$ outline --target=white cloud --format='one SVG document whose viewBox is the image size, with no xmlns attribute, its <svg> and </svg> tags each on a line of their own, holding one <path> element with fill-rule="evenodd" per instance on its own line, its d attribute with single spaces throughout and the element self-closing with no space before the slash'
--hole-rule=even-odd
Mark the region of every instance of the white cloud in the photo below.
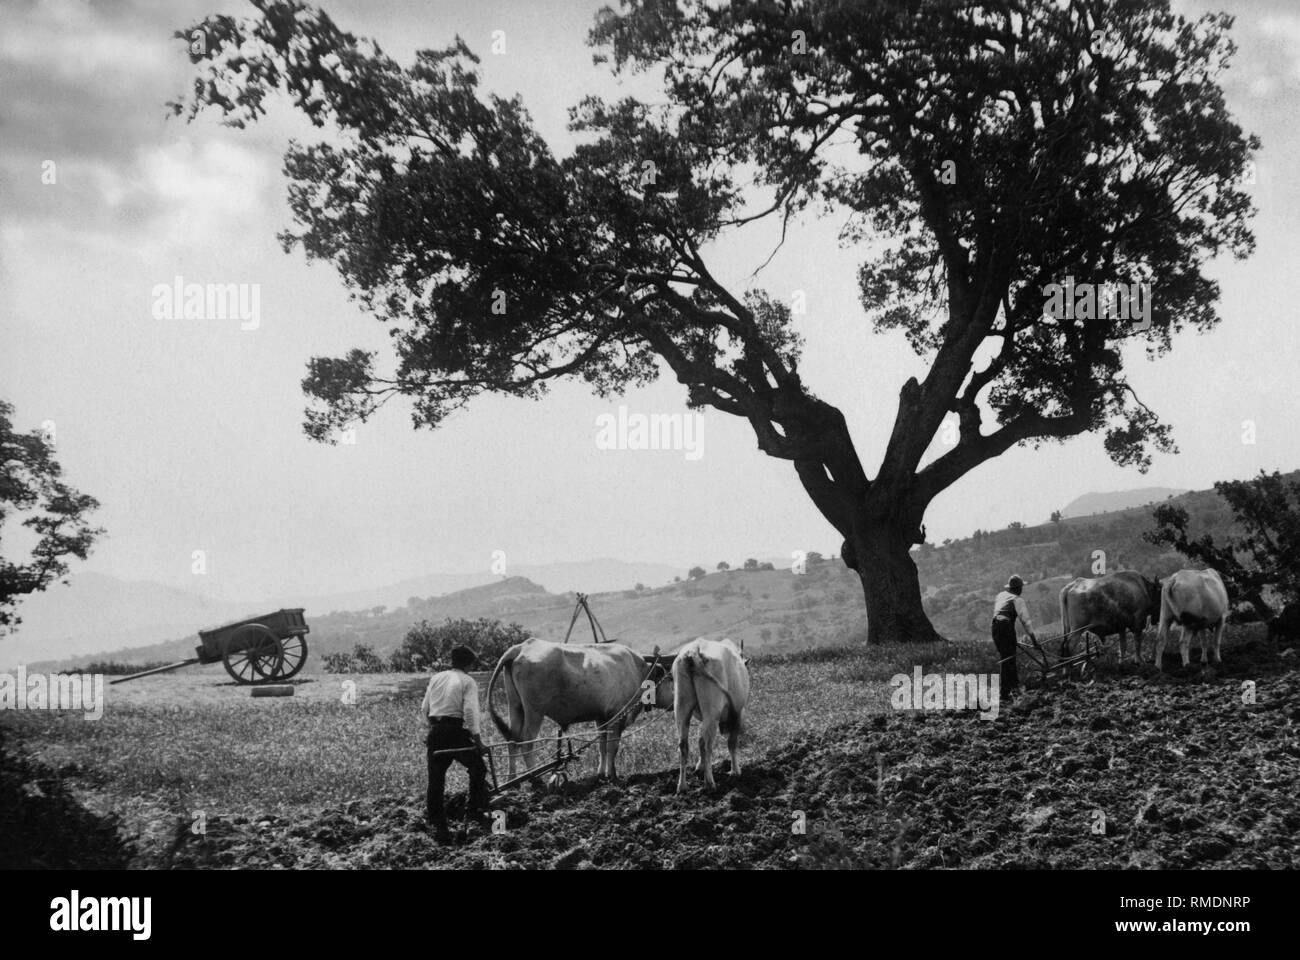
<svg viewBox="0 0 1300 960">
<path fill-rule="evenodd" d="M 193 208 L 215 208 L 228 213 L 243 213 L 257 209 L 259 204 L 258 191 L 268 178 L 265 159 L 252 150 L 233 143 L 210 140 L 197 141 L 187 138 L 144 151 L 139 160 L 139 167 L 151 191 L 161 198 Z"/>
</svg>

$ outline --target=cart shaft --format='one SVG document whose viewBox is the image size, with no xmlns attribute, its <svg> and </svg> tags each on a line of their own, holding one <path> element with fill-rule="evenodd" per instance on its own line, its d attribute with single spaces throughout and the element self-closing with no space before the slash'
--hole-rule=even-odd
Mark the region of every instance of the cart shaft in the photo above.
<svg viewBox="0 0 1300 960">
<path fill-rule="evenodd" d="M 116 684 L 143 677 L 155 674 L 170 671 L 185 666 L 195 664 L 199 662 L 199 658 L 190 658 L 167 665 L 136 673 L 110 681 L 110 684 Z"/>
</svg>

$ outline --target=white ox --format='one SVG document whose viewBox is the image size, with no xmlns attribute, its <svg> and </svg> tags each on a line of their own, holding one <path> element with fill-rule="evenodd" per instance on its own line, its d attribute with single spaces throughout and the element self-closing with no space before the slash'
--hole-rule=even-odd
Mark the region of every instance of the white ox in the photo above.
<svg viewBox="0 0 1300 960">
<path fill-rule="evenodd" d="M 615 760 L 622 732 L 648 704 L 642 685 L 648 679 L 655 683 L 654 706 L 666 709 L 672 704 L 671 678 L 667 674 L 669 658 L 660 658 L 659 665 L 618 643 L 584 644 L 559 644 L 531 638 L 506 650 L 489 680 L 487 692 L 488 710 L 497 728 L 509 742 L 509 775 L 516 775 L 516 756 L 522 756 L 525 771 L 532 770 L 535 744 L 545 717 L 554 720 L 563 732 L 573 723 L 593 722 L 599 725 L 600 776 L 615 779 Z M 508 726 L 492 706 L 492 689 L 501 675 L 510 715 Z"/>
<path fill-rule="evenodd" d="M 1183 668 L 1189 665 L 1190 630 L 1192 634 L 1200 634 L 1201 662 L 1207 662 L 1208 631 L 1215 631 L 1213 660 L 1221 663 L 1220 647 L 1229 608 L 1229 598 L 1221 577 L 1217 571 L 1208 568 L 1204 570 L 1182 569 L 1164 581 L 1161 598 L 1161 608 L 1155 660 L 1158 669 L 1163 669 L 1162 657 L 1171 623 L 1176 622 L 1180 625 L 1180 650 Z"/>
<path fill-rule="evenodd" d="M 689 748 L 688 737 L 691 719 L 700 719 L 699 751 L 700 757 L 695 771 L 702 772 L 708 788 L 716 787 L 712 771 L 713 745 L 719 729 L 727 733 L 732 775 L 737 777 L 741 771 L 738 753 L 738 743 L 742 728 L 742 713 L 749 699 L 750 681 L 747 666 L 740 652 L 730 640 L 716 641 L 697 639 L 677 649 L 672 669 L 675 697 L 674 712 L 679 734 L 680 764 L 677 792 L 682 792 L 685 787 Z"/>
</svg>

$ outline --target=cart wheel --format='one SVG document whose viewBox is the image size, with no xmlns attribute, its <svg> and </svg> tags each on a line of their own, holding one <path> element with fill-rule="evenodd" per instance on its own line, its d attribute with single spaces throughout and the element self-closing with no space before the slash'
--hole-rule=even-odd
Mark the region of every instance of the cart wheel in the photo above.
<svg viewBox="0 0 1300 960">
<path fill-rule="evenodd" d="M 302 668 L 307 657 L 308 648 L 305 639 L 302 635 L 290 635 L 280 641 L 283 654 L 283 661 L 281 671 L 276 676 L 277 680 L 284 681 L 296 675 Z"/>
<path fill-rule="evenodd" d="M 1095 682 L 1097 670 L 1096 665 L 1092 659 L 1087 659 L 1080 662 L 1078 666 L 1078 675 L 1079 681 L 1085 685 L 1091 685 Z"/>
<path fill-rule="evenodd" d="M 284 665 L 284 652 L 280 641 L 273 631 L 261 624 L 249 624 L 238 631 L 231 637 L 223 659 L 225 670 L 240 684 L 262 683 L 277 678 Z"/>
</svg>

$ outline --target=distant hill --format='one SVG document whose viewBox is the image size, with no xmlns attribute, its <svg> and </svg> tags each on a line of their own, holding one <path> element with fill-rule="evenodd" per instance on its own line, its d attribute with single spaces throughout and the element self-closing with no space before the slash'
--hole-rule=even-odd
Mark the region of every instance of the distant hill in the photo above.
<svg viewBox="0 0 1300 960">
<path fill-rule="evenodd" d="M 436 597 L 504 580 L 485 568 L 482 572 L 462 574 L 431 574 L 372 589 L 314 596 L 288 595 L 237 603 L 208 598 L 198 593 L 147 581 L 127 581 L 91 572 L 74 572 L 67 586 L 60 584 L 25 599 L 18 610 L 24 621 L 15 635 L 0 638 L 0 666 L 42 659 L 95 654 L 192 635 L 195 631 L 281 607 L 302 607 L 316 614 L 350 610 L 371 611 L 374 607 L 405 608 L 411 599 Z M 604 559 L 588 561 L 509 567 L 508 573 L 528 578 L 552 591 L 600 592 L 632 587 L 638 582 L 654 586 L 686 574 L 686 569 L 661 564 Z"/>
<path fill-rule="evenodd" d="M 1063 517 L 1068 519 L 1122 510 L 1154 503 L 1189 492 L 1184 489 L 1157 487 L 1151 487 L 1132 490 L 1103 493 L 1089 493 L 1078 497 L 1061 510 Z"/>
<path fill-rule="evenodd" d="M 69 585 L 57 584 L 24 600 L 17 610 L 23 621 L 15 635 L 0 638 L 0 665 L 95 651 L 113 650 L 151 640 L 183 635 L 196 629 L 246 616 L 244 606 L 211 600 L 199 594 L 147 581 L 127 581 L 91 572 L 75 572 Z"/>
<path fill-rule="evenodd" d="M 607 558 L 595 560 L 536 565 L 509 565 L 506 575 L 526 578 L 552 592 L 580 591 L 597 592 L 630 588 L 640 581 L 648 586 L 666 583 L 674 576 L 685 576 L 687 570 L 662 564 L 630 562 Z M 370 609 L 378 605 L 393 607 L 405 606 L 411 598 L 440 596 L 499 581 L 504 578 L 486 569 L 480 573 L 458 574 L 433 574 L 408 579 L 380 588 L 316 597 L 299 598 L 292 605 L 321 610 L 345 610 Z"/>
<path fill-rule="evenodd" d="M 773 570 L 713 572 L 698 580 L 655 586 L 647 576 L 644 590 L 591 591 L 591 604 L 607 635 L 648 653 L 656 645 L 666 652 L 697 636 L 725 637 L 744 642 L 747 650 L 782 652 L 863 639 L 865 616 L 860 580 L 839 561 L 828 559 L 797 576 L 785 564 Z M 1183 557 L 1145 542 L 1142 535 L 1154 527 L 1149 504 L 1033 526 L 1016 526 L 938 545 L 923 545 L 914 551 L 927 612 L 940 633 L 951 638 L 987 636 L 993 596 L 1013 571 L 1024 577 L 1031 614 L 1042 630 L 1057 627 L 1059 588 L 1073 576 L 1091 576 L 1104 553 L 1105 570 L 1136 569 L 1161 578 L 1187 564 Z M 401 606 L 334 612 L 306 606 L 313 654 L 348 650 L 362 642 L 384 656 L 396 648 L 412 625 L 422 620 L 484 617 L 521 624 L 532 636 L 561 641 L 570 622 L 575 600 L 572 592 L 555 592 L 524 576 L 512 576 L 439 596 L 415 596 Z M 110 658 L 135 663 L 192 656 L 196 626 L 209 626 L 221 619 L 195 614 L 168 642 L 115 650 Z M 1234 529 L 1230 508 L 1211 490 L 1185 493 L 1174 500 L 1190 514 L 1192 531 L 1221 537 Z M 574 626 L 574 639 L 586 642 L 591 635 L 584 617 Z M 71 666 L 103 658 L 104 645 L 95 654 L 64 662 Z"/>
<path fill-rule="evenodd" d="M 863 621 L 861 588 L 858 578 L 840 564 L 826 561 L 797 578 L 790 570 L 716 572 L 702 579 L 653 588 L 591 594 L 590 604 L 607 636 L 649 653 L 656 645 L 666 652 L 699 635 L 726 636 L 746 643 L 746 649 L 792 649 L 850 640 Z M 348 650 L 362 642 L 385 656 L 397 647 L 409 628 L 418 621 L 486 617 L 520 623 L 534 636 L 561 642 L 571 621 L 575 600 L 571 593 L 551 593 L 526 578 L 515 577 L 380 613 L 359 611 L 318 614 L 306 610 L 311 632 L 308 639 L 313 655 Z M 111 659 L 134 663 L 192 657 L 196 634 L 161 643 L 115 651 Z M 590 642 L 591 628 L 584 616 L 574 625 L 573 641 Z M 101 655 L 63 660 L 64 666 L 81 666 Z M 30 664 L 33 670 L 49 664 Z"/>
</svg>

